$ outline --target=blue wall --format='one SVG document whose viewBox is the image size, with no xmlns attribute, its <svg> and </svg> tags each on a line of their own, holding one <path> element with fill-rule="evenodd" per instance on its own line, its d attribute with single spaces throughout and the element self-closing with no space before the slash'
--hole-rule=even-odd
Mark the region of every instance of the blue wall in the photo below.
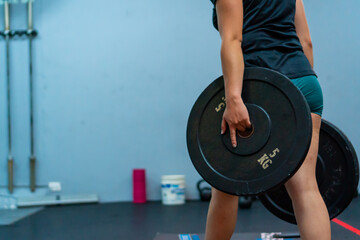
<svg viewBox="0 0 360 240">
<path fill-rule="evenodd" d="M 160 199 L 160 176 L 164 174 L 186 174 L 188 187 L 186 196 L 191 199 L 197 198 L 195 183 L 199 178 L 188 157 L 185 139 L 186 121 L 194 100 L 209 82 L 221 75 L 219 52 L 221 38 L 211 25 L 211 1 L 138 1 L 110 0 L 101 5 L 99 1 L 54 1 L 38 0 L 34 3 L 35 27 L 40 33 L 34 44 L 35 90 L 35 126 L 37 165 L 37 184 L 46 185 L 48 181 L 62 181 L 63 193 L 98 193 L 103 202 L 132 200 L 131 168 L 147 168 L 148 198 L 152 200 Z M 358 90 L 360 86 L 359 47 L 356 41 L 360 36 L 360 16 L 357 11 L 360 7 L 360 1 L 314 1 L 304 0 L 314 47 L 315 67 L 324 91 L 325 105 L 324 117 L 340 127 L 348 136 L 360 154 L 360 128 L 357 124 L 360 120 Z M 28 165 L 29 149 L 27 47 L 27 41 L 19 39 L 11 42 L 12 97 L 15 170 L 15 185 L 28 185 L 29 174 Z M 6 164 L 7 152 L 6 123 L 6 103 L 4 41 L 0 41 L 0 127 L 0 174 L 0 193 L 7 193 L 5 186 L 7 182 Z M 18 29 L 26 26 L 26 5 L 13 5 L 11 26 Z M 32 195 L 27 188 L 16 188 L 15 196 Z M 40 188 L 35 194 L 45 194 L 48 190 Z M 4 19 L 1 10 L 0 19 Z M 0 26 L 3 30 L 3 20 Z"/>
</svg>

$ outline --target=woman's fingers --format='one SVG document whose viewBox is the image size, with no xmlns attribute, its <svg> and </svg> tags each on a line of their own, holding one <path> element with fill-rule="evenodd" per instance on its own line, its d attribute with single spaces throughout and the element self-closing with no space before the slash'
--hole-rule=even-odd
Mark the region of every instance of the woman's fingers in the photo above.
<svg viewBox="0 0 360 240">
<path fill-rule="evenodd" d="M 233 147 L 236 148 L 237 144 L 236 137 L 236 128 L 232 127 L 234 126 L 229 126 L 230 130 L 230 134 L 231 142 Z"/>
<path fill-rule="evenodd" d="M 229 126 L 230 132 L 230 136 L 232 145 L 235 149 L 237 147 L 237 143 L 236 139 L 237 131 L 244 132 L 246 130 L 247 126 L 245 126 L 238 124 L 240 125 L 234 126 L 236 125 L 231 125 Z M 226 122 L 223 118 L 222 127 L 223 130 L 223 126 L 225 123 L 225 130 L 226 128 Z M 249 125 L 251 128 L 251 123 L 249 122 L 250 123 L 246 125 Z"/>
<path fill-rule="evenodd" d="M 249 119 L 246 120 L 240 124 L 236 127 L 238 131 L 243 132 L 249 129 L 251 129 L 252 125 Z"/>
<path fill-rule="evenodd" d="M 242 125 L 238 125 L 236 128 L 238 131 L 243 132 L 246 130 L 246 129 L 247 128 Z"/>
<path fill-rule="evenodd" d="M 245 105 L 243 104 L 237 104 L 237 107 L 236 105 L 234 106 L 230 105 L 226 106 L 225 111 L 224 111 L 221 123 L 221 134 L 223 134 L 227 131 L 227 127 L 228 128 L 230 135 L 231 143 L 234 148 L 238 147 L 237 146 L 237 136 L 240 132 L 244 132 L 252 127 L 247 110 Z"/>
<path fill-rule="evenodd" d="M 251 128 L 252 126 L 251 121 L 250 123 L 250 119 L 247 119 L 246 124 L 246 128 Z"/>
<path fill-rule="evenodd" d="M 222 118 L 221 129 L 221 134 L 224 134 L 226 130 L 226 122 L 224 118 Z"/>
</svg>

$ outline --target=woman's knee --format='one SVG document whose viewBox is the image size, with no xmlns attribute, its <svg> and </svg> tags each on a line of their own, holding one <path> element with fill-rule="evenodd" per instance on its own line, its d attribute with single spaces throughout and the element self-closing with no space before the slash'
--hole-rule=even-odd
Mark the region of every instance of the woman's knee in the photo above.
<svg viewBox="0 0 360 240">
<path fill-rule="evenodd" d="M 303 179 L 290 179 L 286 184 L 285 182 L 285 186 L 290 197 L 292 199 L 300 198 L 309 194 L 317 193 L 319 191 L 317 183 L 315 177 L 307 177 Z"/>
</svg>

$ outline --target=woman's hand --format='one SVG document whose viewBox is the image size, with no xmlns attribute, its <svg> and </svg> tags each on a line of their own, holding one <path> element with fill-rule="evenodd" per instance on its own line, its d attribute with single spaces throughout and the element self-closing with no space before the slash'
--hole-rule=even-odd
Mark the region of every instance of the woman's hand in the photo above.
<svg viewBox="0 0 360 240">
<path fill-rule="evenodd" d="M 232 146 L 235 148 L 237 145 L 236 137 L 237 131 L 243 132 L 247 129 L 251 128 L 251 123 L 249 117 L 248 111 L 240 96 L 234 98 L 226 99 L 226 107 L 223 116 L 221 127 L 221 134 L 225 133 L 227 127 L 226 123 L 229 125 L 230 135 Z"/>
</svg>

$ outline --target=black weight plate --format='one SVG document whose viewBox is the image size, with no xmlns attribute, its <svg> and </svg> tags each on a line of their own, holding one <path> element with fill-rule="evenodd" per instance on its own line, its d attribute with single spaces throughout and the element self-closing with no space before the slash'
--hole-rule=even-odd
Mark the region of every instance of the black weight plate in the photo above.
<svg viewBox="0 0 360 240">
<path fill-rule="evenodd" d="M 304 160 L 310 144 L 312 130 L 310 110 L 302 94 L 291 82 L 287 77 L 275 71 L 264 68 L 246 68 L 244 73 L 242 98 L 247 107 L 254 131 L 250 137 L 244 138 L 237 136 L 238 148 L 232 149 L 228 130 L 223 137 L 220 132 L 221 122 L 225 106 L 224 80 L 221 76 L 208 86 L 201 94 L 195 103 L 190 114 L 187 127 L 187 145 L 190 157 L 196 169 L 205 181 L 217 189 L 230 194 L 239 195 L 255 195 L 278 186 L 283 183 L 293 175 Z"/>
<path fill-rule="evenodd" d="M 332 124 L 325 120 L 322 120 L 319 142 L 319 150 L 316 169 L 316 177 L 320 192 L 328 209 L 330 219 L 337 217 L 349 205 L 357 191 L 359 179 L 359 166 L 357 156 L 354 147 L 342 131 Z M 284 186 L 281 186 L 280 188 L 270 191 L 263 195 L 259 196 L 260 200 L 268 210 L 281 219 L 290 223 L 296 224 L 296 220 L 294 214 L 292 206 L 292 202 Z"/>
</svg>

